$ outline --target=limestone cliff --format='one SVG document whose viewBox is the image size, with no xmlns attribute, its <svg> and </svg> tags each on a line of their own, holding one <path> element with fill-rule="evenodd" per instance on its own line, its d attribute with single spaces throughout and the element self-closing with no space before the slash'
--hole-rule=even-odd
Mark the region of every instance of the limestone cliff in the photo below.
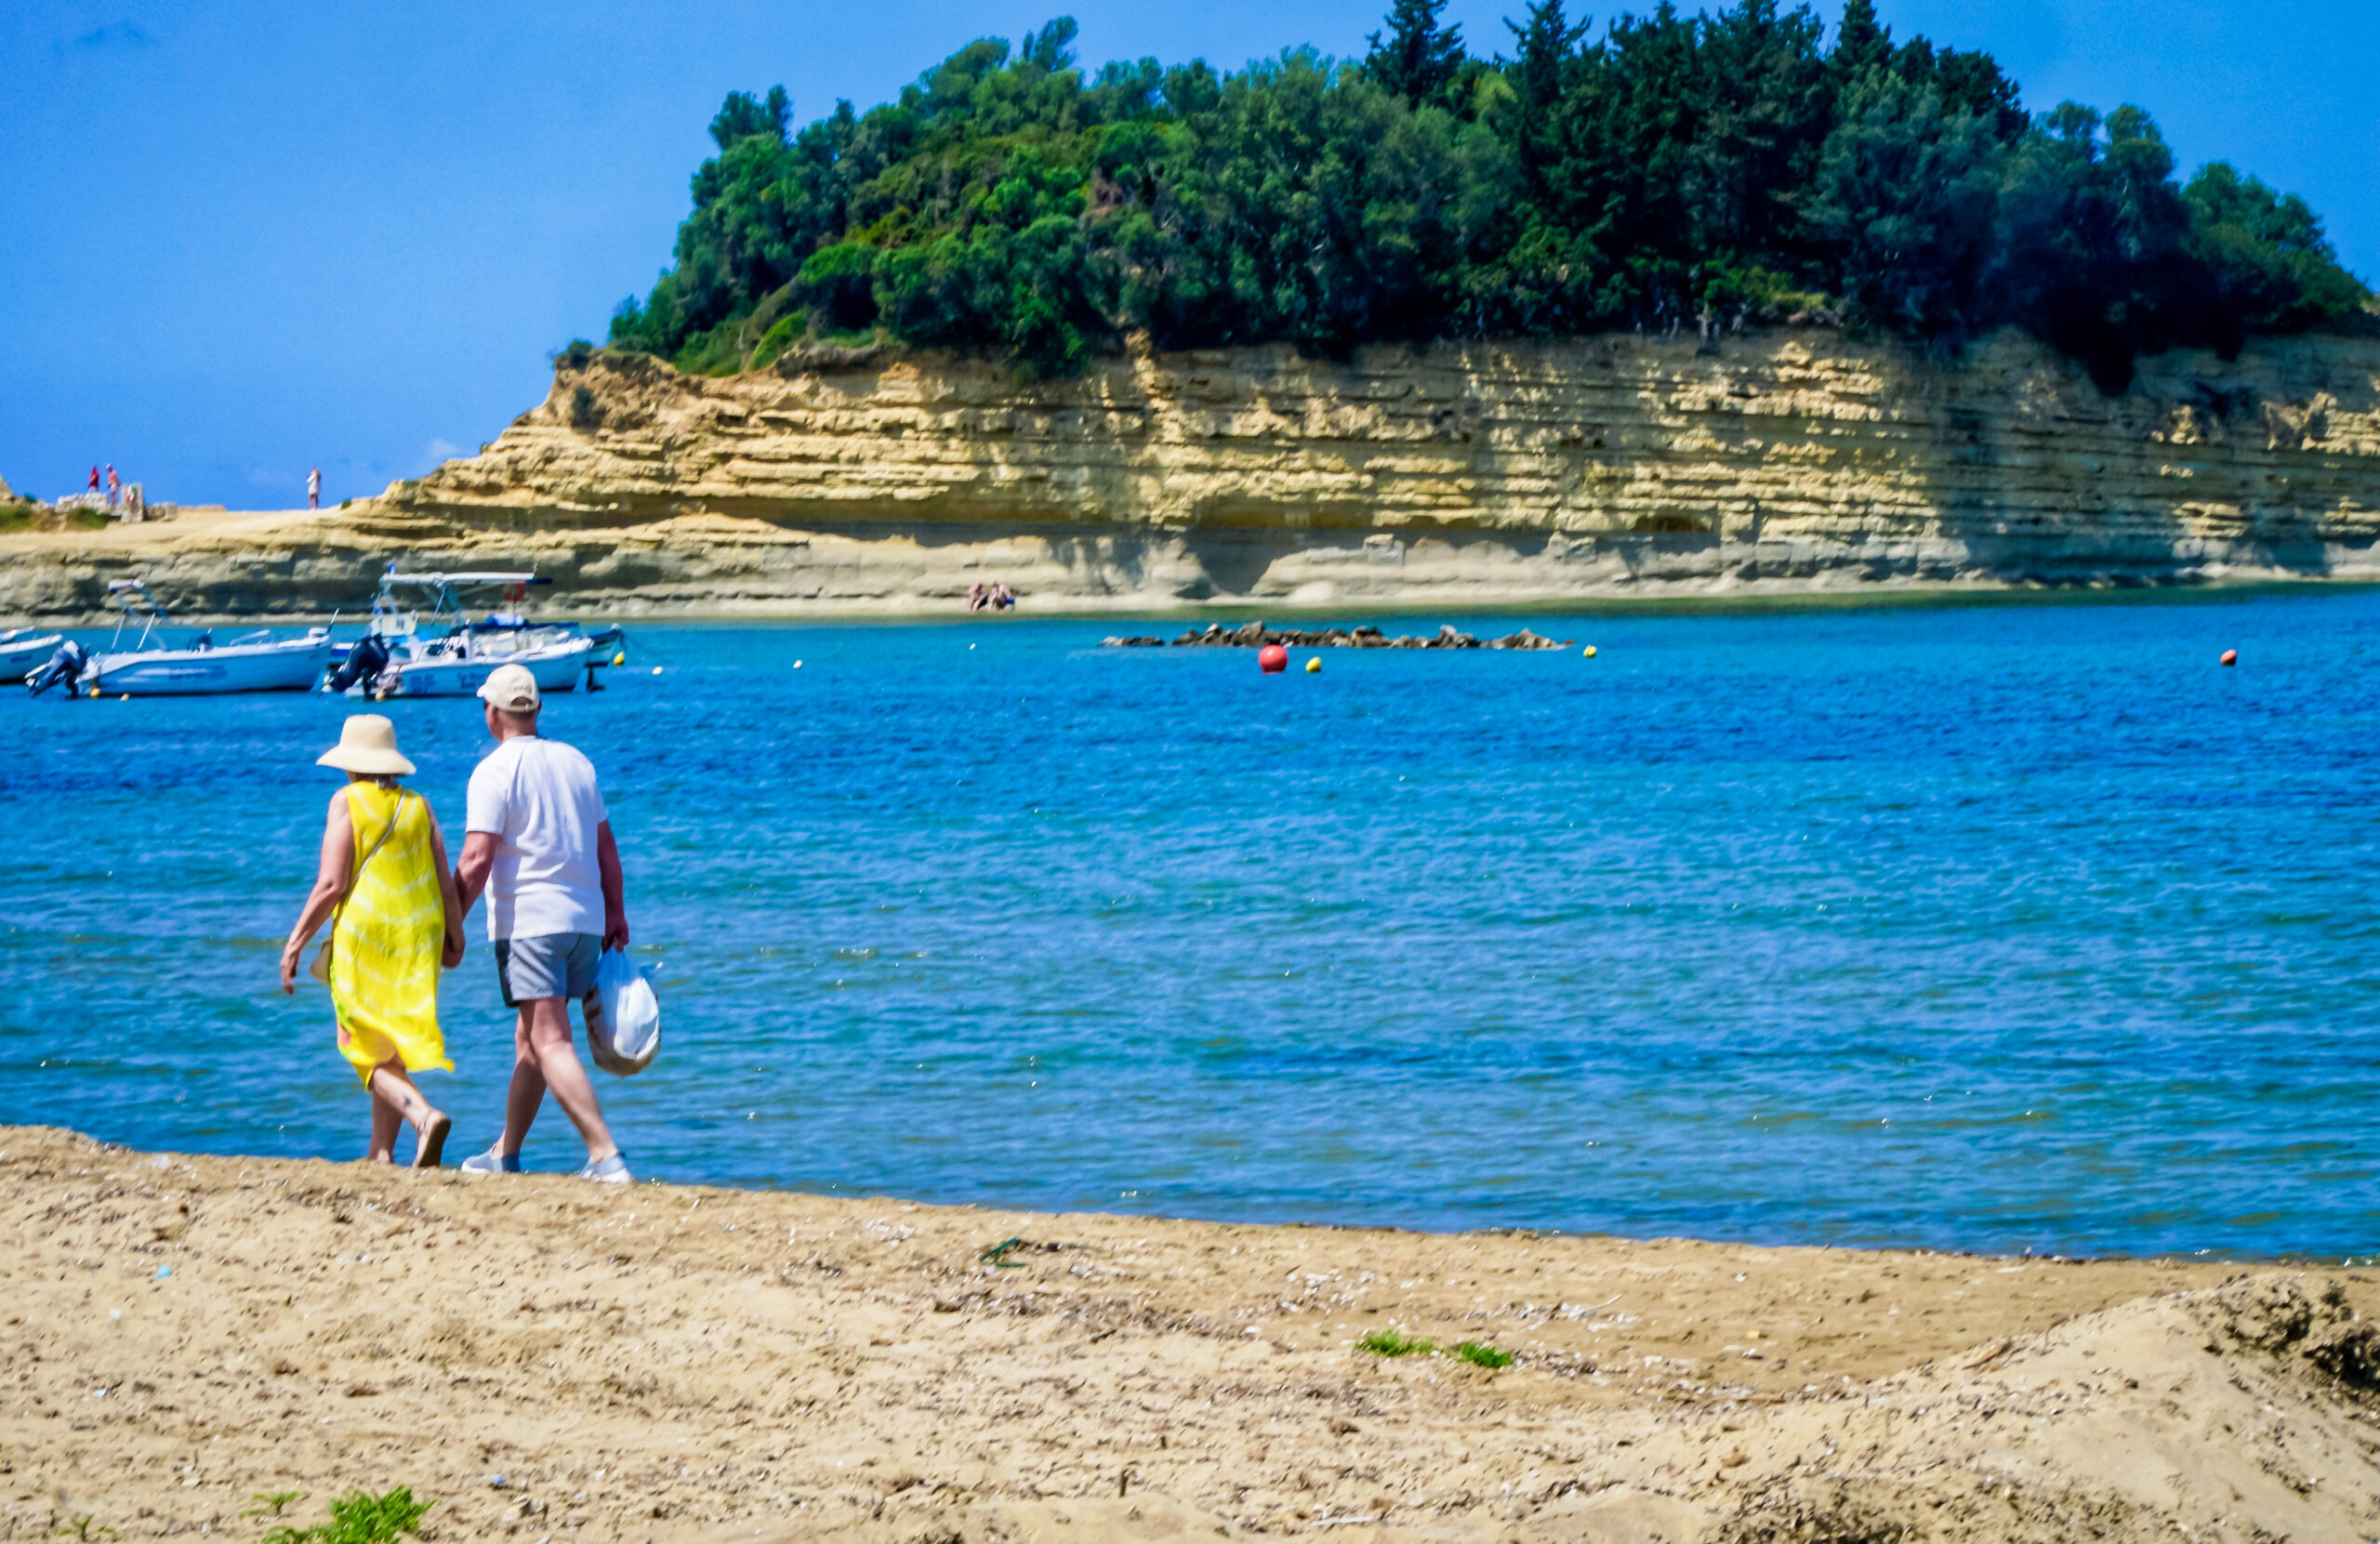
<svg viewBox="0 0 2380 1544">
<path fill-rule="evenodd" d="M 1218 602 L 1309 606 L 1550 602 L 1601 595 L 1914 584 L 2129 584 L 2277 574 L 2380 577 L 2380 339 L 2313 337 L 2257 343 L 2232 363 L 2201 352 L 2149 358 L 2125 397 L 2104 398 L 2078 367 L 2014 333 L 1984 341 L 1953 362 L 1812 329 L 1701 344 L 1635 337 L 1363 350 L 1348 362 L 1305 360 L 1284 349 L 1113 358 L 1078 380 L 1026 384 L 985 363 L 859 351 L 789 357 L 772 371 L 725 379 L 683 376 L 647 358 L 564 359 L 548 399 L 481 451 L 270 548 L 205 588 L 216 610 L 321 609 L 337 587 L 350 604 L 381 560 L 534 562 L 588 607 L 615 610 L 945 609 L 975 580 L 1009 582 L 1031 609 L 1127 609 Z M 0 581 L 0 610 L 75 609 L 19 581 Z M 52 576 L 80 595 L 83 573 Z"/>
</svg>

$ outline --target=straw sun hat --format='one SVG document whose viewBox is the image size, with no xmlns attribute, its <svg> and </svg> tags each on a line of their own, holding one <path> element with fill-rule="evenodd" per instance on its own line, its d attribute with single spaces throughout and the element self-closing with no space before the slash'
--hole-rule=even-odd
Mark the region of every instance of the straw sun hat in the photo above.
<svg viewBox="0 0 2380 1544">
<path fill-rule="evenodd" d="M 365 775 L 403 775 L 415 772 L 415 764 L 399 753 L 393 723 L 387 718 L 379 715 L 354 715 L 346 719 L 338 745 L 317 759 L 317 764 Z"/>
</svg>

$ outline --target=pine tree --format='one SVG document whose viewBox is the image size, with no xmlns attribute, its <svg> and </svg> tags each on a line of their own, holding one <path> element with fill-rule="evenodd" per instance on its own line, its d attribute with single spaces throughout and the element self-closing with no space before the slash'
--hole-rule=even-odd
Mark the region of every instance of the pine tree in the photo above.
<svg viewBox="0 0 2380 1544">
<path fill-rule="evenodd" d="M 1526 22 L 1505 21 L 1515 39 L 1517 54 L 1511 75 L 1520 101 L 1530 110 L 1541 110 L 1559 100 L 1567 87 L 1569 70 L 1574 61 L 1578 46 L 1591 28 L 1591 22 L 1571 23 L 1567 18 L 1564 0 L 1529 0 Z"/>
<path fill-rule="evenodd" d="M 1447 0 L 1394 0 L 1385 34 L 1376 32 L 1367 37 L 1370 52 L 1365 63 L 1366 73 L 1374 80 L 1417 105 L 1431 103 L 1445 105 L 1444 97 L 1467 58 L 1458 26 L 1440 28 L 1436 20 Z"/>
<path fill-rule="evenodd" d="M 708 132 L 721 152 L 727 151 L 742 139 L 757 135 L 772 137 L 780 144 L 788 142 L 792 108 L 790 99 L 782 84 L 772 87 L 763 101 L 745 92 L 729 92 Z"/>
<path fill-rule="evenodd" d="M 1838 80 L 1848 80 L 1868 68 L 1890 64 L 1894 52 L 1889 30 L 1878 20 L 1872 0 L 1846 0 L 1830 61 Z"/>
</svg>

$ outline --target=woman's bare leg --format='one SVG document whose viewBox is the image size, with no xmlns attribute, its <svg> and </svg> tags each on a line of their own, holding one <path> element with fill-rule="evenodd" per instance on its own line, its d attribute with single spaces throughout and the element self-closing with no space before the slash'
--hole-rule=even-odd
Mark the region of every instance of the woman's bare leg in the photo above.
<svg viewBox="0 0 2380 1544">
<path fill-rule="evenodd" d="M 376 1160 L 392 1162 L 396 1127 L 399 1116 L 413 1125 L 418 1136 L 414 1168 L 437 1168 L 443 1155 L 443 1142 L 451 1126 L 450 1119 L 429 1103 L 396 1057 L 375 1067 L 370 1084 L 375 1100 Z M 383 1118 L 388 1123 L 385 1142 L 380 1134 Z"/>
<path fill-rule="evenodd" d="M 367 1161 L 385 1164 L 393 1162 L 393 1148 L 402 1125 L 401 1110 L 381 1096 L 378 1087 L 389 1064 L 376 1067 L 366 1086 L 371 1095 L 371 1142 Z"/>
</svg>

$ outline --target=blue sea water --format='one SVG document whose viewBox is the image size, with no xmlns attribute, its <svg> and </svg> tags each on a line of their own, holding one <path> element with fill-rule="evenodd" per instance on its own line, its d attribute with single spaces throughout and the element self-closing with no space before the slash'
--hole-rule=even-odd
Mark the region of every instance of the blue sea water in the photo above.
<svg viewBox="0 0 2380 1544">
<path fill-rule="evenodd" d="M 555 698 L 548 727 L 596 759 L 625 853 L 638 947 L 659 983 L 668 1042 L 652 1072 L 600 1086 L 641 1176 L 1052 1208 L 2033 1251 L 2346 1256 L 2380 1248 L 2375 843 L 2380 841 L 2380 595 L 2336 592 L 2214 600 L 1528 618 L 1600 653 L 1328 652 L 1321 674 L 1262 678 L 1249 651 L 1101 651 L 1113 622 L 640 627 L 610 692 Z M 9 691 L 0 715 L 0 1121 L 55 1123 L 140 1147 L 344 1157 L 362 1151 L 366 1101 L 333 1049 L 325 995 L 278 993 L 277 948 L 307 889 L 333 775 L 311 765 L 350 705 L 326 699 L 27 702 Z M 510 1032 L 475 915 L 472 953 L 443 996 L 454 1074 L 429 1080 L 470 1151 L 499 1123 Z M 466 777 L 486 745 L 473 703 L 415 701 L 388 708 L 457 851 Z M 530 1168 L 574 1168 L 583 1154 L 551 1108 L 528 1146 Z"/>
</svg>

